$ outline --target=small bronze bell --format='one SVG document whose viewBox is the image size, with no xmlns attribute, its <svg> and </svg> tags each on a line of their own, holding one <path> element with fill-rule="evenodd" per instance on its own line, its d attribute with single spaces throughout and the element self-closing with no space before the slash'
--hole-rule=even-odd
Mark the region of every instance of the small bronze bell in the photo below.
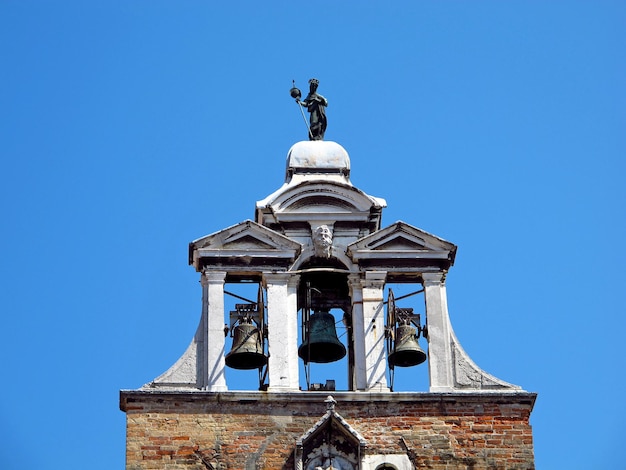
<svg viewBox="0 0 626 470">
<path fill-rule="evenodd" d="M 255 324 L 249 319 L 242 319 L 234 329 L 234 336 L 231 351 L 226 355 L 225 360 L 226 365 L 235 369 L 259 369 L 267 363 L 267 358 L 263 352 L 263 347 L 259 330 Z"/>
<path fill-rule="evenodd" d="M 390 355 L 388 360 L 391 366 L 410 367 L 423 363 L 427 358 L 426 354 L 419 345 L 417 333 L 415 328 L 409 324 L 400 324 L 395 331 L 394 351 Z"/>
</svg>

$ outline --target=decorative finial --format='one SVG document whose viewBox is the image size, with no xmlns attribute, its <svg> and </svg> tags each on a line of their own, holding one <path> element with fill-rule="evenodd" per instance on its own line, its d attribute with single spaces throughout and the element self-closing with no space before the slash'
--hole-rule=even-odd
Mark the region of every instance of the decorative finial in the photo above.
<svg viewBox="0 0 626 470">
<path fill-rule="evenodd" d="M 321 95 L 316 92 L 319 84 L 319 80 L 313 77 L 309 81 L 310 89 L 309 93 L 305 99 L 300 102 L 301 92 L 295 85 L 295 80 L 292 81 L 293 85 L 290 91 L 290 94 L 299 106 L 306 124 L 306 119 L 301 107 L 306 107 L 310 115 L 310 125 L 307 123 L 308 132 L 309 136 L 309 140 L 323 140 L 327 124 L 327 120 L 325 111 L 325 107 L 328 106 L 328 101 Z"/>
<path fill-rule="evenodd" d="M 292 84 L 293 84 L 292 88 L 290 89 L 290 93 L 291 97 L 297 100 L 301 97 L 301 92 L 295 85 L 295 80 L 292 80 Z"/>
<path fill-rule="evenodd" d="M 324 402 L 326 403 L 328 412 L 329 411 L 334 411 L 336 403 L 337 403 L 335 399 L 331 396 L 329 395 Z"/>
</svg>

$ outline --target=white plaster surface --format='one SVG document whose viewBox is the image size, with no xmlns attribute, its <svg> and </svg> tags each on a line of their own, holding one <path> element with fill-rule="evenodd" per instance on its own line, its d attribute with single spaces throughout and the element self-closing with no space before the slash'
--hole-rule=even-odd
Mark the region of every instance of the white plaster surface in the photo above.
<svg viewBox="0 0 626 470">
<path fill-rule="evenodd" d="M 348 153 L 342 146 L 335 142 L 329 141 L 300 141 L 293 145 L 288 152 L 287 161 L 287 169 L 330 169 L 345 170 L 349 171 L 350 167 L 350 161 Z"/>
<path fill-rule="evenodd" d="M 429 360 L 430 392 L 451 391 L 453 388 L 451 362 L 452 358 L 446 294 L 443 273 L 425 273 L 423 276 L 425 293 L 426 313 L 429 346 L 428 351 Z"/>
<path fill-rule="evenodd" d="M 269 391 L 292 391 L 299 390 L 297 342 L 297 303 L 296 292 L 298 276 L 286 273 L 264 273 L 264 279 L 267 289 L 268 353 L 269 351 L 268 365 Z"/>
<path fill-rule="evenodd" d="M 204 349 L 204 343 L 201 338 L 202 336 L 203 325 L 202 318 L 200 324 L 194 338 L 182 356 L 165 372 L 141 388 L 158 388 L 171 389 L 200 388 L 203 386 L 198 381 L 199 377 L 198 370 L 198 355 L 202 356 Z"/>
<path fill-rule="evenodd" d="M 349 282 L 352 304 L 352 319 L 354 350 L 354 385 L 357 390 L 364 391 L 367 389 L 367 377 L 366 373 L 367 369 L 366 359 L 365 336 L 365 324 L 363 310 L 363 296 L 361 280 L 359 274 L 353 274 L 349 276 Z"/>
<path fill-rule="evenodd" d="M 144 385 L 145 388 L 180 389 L 192 388 L 203 389 L 211 391 L 227 391 L 224 372 L 224 349 L 225 345 L 224 336 L 224 313 L 223 288 L 226 272 L 214 272 L 212 273 L 203 273 L 201 278 L 202 290 L 202 312 L 199 324 L 194 338 L 183 355 L 164 373 L 148 384 Z"/>
<path fill-rule="evenodd" d="M 476 365 L 462 348 L 453 330 L 449 316 L 445 283 L 443 273 L 424 273 L 423 277 L 424 281 L 427 325 L 428 327 L 430 392 L 446 392 L 462 390 L 476 391 L 481 390 L 518 391 L 522 388 L 506 382 L 484 371 Z"/>
<path fill-rule="evenodd" d="M 365 346 L 366 391 L 373 390 L 381 391 L 388 390 L 386 374 L 386 365 L 385 336 L 383 292 L 386 273 L 367 271 L 362 285 L 363 305 L 364 338 Z"/>
<path fill-rule="evenodd" d="M 207 370 L 206 389 L 209 391 L 223 391 L 227 390 L 225 378 L 225 337 L 224 330 L 225 326 L 224 305 L 224 283 L 226 272 L 206 272 L 207 286 L 208 291 L 206 312 L 207 340 Z"/>
</svg>

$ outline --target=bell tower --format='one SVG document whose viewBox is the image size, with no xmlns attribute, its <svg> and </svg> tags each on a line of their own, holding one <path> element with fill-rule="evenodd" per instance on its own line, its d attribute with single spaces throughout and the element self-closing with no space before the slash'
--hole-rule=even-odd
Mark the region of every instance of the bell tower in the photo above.
<svg viewBox="0 0 626 470">
<path fill-rule="evenodd" d="M 192 241 L 189 245 L 189 264 L 199 273 L 202 295 L 200 324 L 187 350 L 166 372 L 137 390 L 121 390 L 120 407 L 127 415 L 127 469 L 328 469 L 477 469 L 481 468 L 532 469 L 534 464 L 530 416 L 536 396 L 489 374 L 477 366 L 464 351 L 452 329 L 446 299 L 446 275 L 455 261 L 456 245 L 401 221 L 381 227 L 385 200 L 367 194 L 350 183 L 350 156 L 340 144 L 311 137 L 309 141 L 296 142 L 287 153 L 285 184 L 257 203 L 253 220 L 247 220 Z M 429 384 L 427 391 L 394 392 L 394 370 L 411 367 L 428 367 Z M 345 386 L 338 387 L 334 378 L 316 383 L 311 368 L 332 367 L 335 375 L 336 363 L 344 364 Z M 230 370 L 250 376 L 252 387 L 239 391 L 228 381 Z M 396 296 L 392 286 L 406 286 L 410 294 Z M 245 286 L 248 295 L 231 292 Z"/>
</svg>

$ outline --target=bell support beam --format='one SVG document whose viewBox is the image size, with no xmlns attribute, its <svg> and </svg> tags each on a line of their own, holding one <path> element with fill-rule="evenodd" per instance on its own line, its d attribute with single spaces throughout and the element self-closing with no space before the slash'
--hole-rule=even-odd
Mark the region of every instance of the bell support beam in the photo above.
<svg viewBox="0 0 626 470">
<path fill-rule="evenodd" d="M 365 390 L 382 392 L 389 391 L 386 374 L 386 364 L 384 310 L 383 292 L 387 273 L 386 271 L 367 271 L 362 282 L 362 288 L 363 322 L 362 329 L 364 337 L 365 361 Z"/>
<path fill-rule="evenodd" d="M 267 292 L 267 316 L 268 338 L 268 374 L 269 380 L 268 391 L 299 391 L 297 333 L 298 329 L 297 318 L 297 291 L 299 276 L 288 273 L 264 273 L 263 277 Z"/>
<path fill-rule="evenodd" d="M 205 355 L 201 370 L 202 375 L 206 381 L 203 385 L 204 390 L 218 392 L 227 390 L 225 378 L 225 366 L 224 353 L 225 349 L 224 318 L 224 284 L 227 272 L 217 271 L 204 271 L 201 280 L 203 295 L 203 324 L 205 328 L 203 333 L 206 338 Z"/>
<path fill-rule="evenodd" d="M 423 273 L 422 276 L 425 294 L 425 304 L 429 347 L 428 351 L 429 361 L 430 392 L 445 392 L 450 391 L 454 388 L 453 363 L 450 327 L 444 271 L 433 273 Z"/>
</svg>

